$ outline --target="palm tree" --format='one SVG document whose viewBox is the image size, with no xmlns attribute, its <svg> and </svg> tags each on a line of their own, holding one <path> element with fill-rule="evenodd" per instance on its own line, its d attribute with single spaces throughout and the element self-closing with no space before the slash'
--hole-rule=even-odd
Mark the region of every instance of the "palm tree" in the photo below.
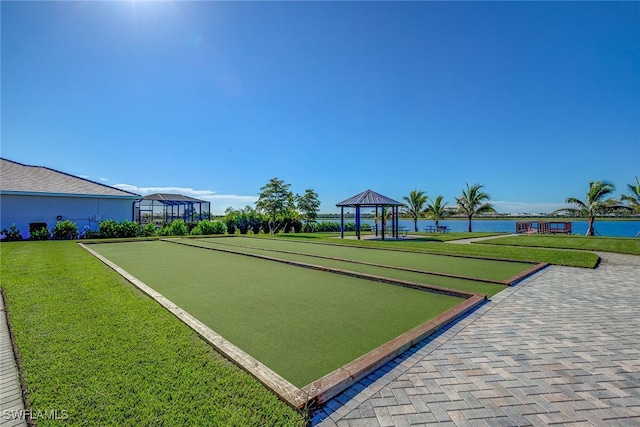
<svg viewBox="0 0 640 427">
<path fill-rule="evenodd" d="M 425 212 L 427 217 L 434 220 L 437 228 L 439 224 L 439 221 L 445 217 L 446 213 L 446 207 L 448 202 L 442 203 L 444 197 L 440 194 L 432 203 L 428 203 Z"/>
<path fill-rule="evenodd" d="M 408 196 L 404 196 L 403 198 L 407 203 L 403 204 L 404 213 L 409 215 L 413 219 L 414 223 L 414 231 L 417 232 L 418 230 L 417 222 L 424 209 L 424 206 L 428 199 L 428 197 L 424 191 L 415 189 L 410 192 Z"/>
<path fill-rule="evenodd" d="M 588 217 L 588 224 L 586 236 L 594 236 L 594 222 L 597 214 L 601 214 L 616 208 L 619 202 L 612 198 L 604 198 L 615 191 L 615 185 L 606 181 L 589 181 L 589 190 L 584 201 L 578 199 L 574 197 L 568 197 L 565 202 L 571 204 L 577 205 L 579 208 L 567 208 L 561 209 L 555 212 L 562 211 L 577 214 Z"/>
<path fill-rule="evenodd" d="M 468 188 L 462 190 L 462 195 L 460 198 L 456 198 L 456 203 L 460 212 L 465 214 L 468 219 L 468 232 L 472 232 L 472 217 L 476 214 L 496 212 L 491 204 L 485 202 L 490 200 L 490 195 L 481 190 L 484 186 L 479 184 L 475 184 L 471 187 L 467 182 L 466 187 Z"/>
<path fill-rule="evenodd" d="M 636 178 L 636 185 L 626 184 L 631 194 L 632 195 L 622 195 L 621 199 L 628 202 L 628 207 L 632 210 L 637 214 L 640 214 L 640 182 L 637 176 Z"/>
</svg>

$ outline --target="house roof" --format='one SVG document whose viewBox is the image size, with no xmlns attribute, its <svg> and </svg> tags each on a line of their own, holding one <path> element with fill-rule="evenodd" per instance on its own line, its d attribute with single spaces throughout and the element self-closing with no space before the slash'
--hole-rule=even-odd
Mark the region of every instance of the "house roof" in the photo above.
<svg viewBox="0 0 640 427">
<path fill-rule="evenodd" d="M 384 206 L 402 206 L 402 203 L 370 190 L 365 190 L 365 191 L 356 195 L 335 205 L 338 206 L 363 206 L 367 207 Z"/>
<path fill-rule="evenodd" d="M 6 159 L 0 157 L 0 192 L 5 193 L 27 194 L 34 195 L 38 194 L 80 196 L 94 196 L 124 198 L 135 199 L 141 197 L 136 194 L 52 169 L 47 167 L 26 165 Z"/>
<path fill-rule="evenodd" d="M 142 197 L 142 200 L 147 201 L 145 200 L 159 201 L 166 204 L 177 204 L 200 203 L 211 203 L 209 202 L 191 197 L 178 194 L 158 193 L 147 195 Z"/>
</svg>

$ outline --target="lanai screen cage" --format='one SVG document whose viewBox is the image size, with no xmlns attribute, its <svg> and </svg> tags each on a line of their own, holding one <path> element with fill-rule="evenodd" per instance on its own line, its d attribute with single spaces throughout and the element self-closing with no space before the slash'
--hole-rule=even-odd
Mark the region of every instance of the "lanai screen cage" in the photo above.
<svg viewBox="0 0 640 427">
<path fill-rule="evenodd" d="M 135 202 L 134 207 L 135 219 L 140 224 L 154 223 L 159 225 L 171 222 L 178 219 L 182 219 L 186 222 L 193 222 L 206 219 L 210 219 L 210 202 L 178 194 L 165 194 L 158 193 L 145 196 L 140 200 Z"/>
</svg>

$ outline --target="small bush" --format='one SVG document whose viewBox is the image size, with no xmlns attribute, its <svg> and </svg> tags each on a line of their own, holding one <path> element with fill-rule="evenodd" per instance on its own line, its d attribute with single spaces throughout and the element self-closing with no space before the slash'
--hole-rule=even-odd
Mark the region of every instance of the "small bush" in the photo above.
<svg viewBox="0 0 640 427">
<path fill-rule="evenodd" d="M 115 238 L 119 237 L 119 232 L 120 224 L 116 221 L 108 219 L 100 222 L 99 225 L 99 229 L 100 237 L 105 238 Z"/>
<path fill-rule="evenodd" d="M 85 230 L 83 237 L 86 239 L 96 239 L 101 237 L 99 232 L 100 231 L 87 229 L 88 230 Z"/>
<path fill-rule="evenodd" d="M 77 224 L 69 220 L 65 220 L 57 222 L 52 231 L 53 238 L 60 240 L 70 240 L 78 238 L 78 229 Z"/>
<path fill-rule="evenodd" d="M 9 241 L 18 241 L 24 239 L 14 223 L 8 230 L 6 228 L 1 230 L 0 233 L 5 235 L 5 238 L 2 240 Z"/>
<path fill-rule="evenodd" d="M 225 225 L 219 221 L 204 220 L 199 222 L 197 226 L 191 230 L 190 235 L 202 235 L 225 234 L 226 229 Z"/>
<path fill-rule="evenodd" d="M 192 234 L 193 229 L 195 229 L 198 225 L 200 223 L 196 222 L 185 222 L 185 225 L 187 230 L 187 234 Z"/>
<path fill-rule="evenodd" d="M 151 237 L 156 235 L 157 231 L 156 227 L 154 223 L 147 223 L 142 229 L 141 235 L 145 237 Z"/>
<path fill-rule="evenodd" d="M 237 226 L 237 222 L 235 217 L 229 217 L 224 220 L 224 223 L 226 227 L 228 234 L 235 234 Z"/>
<path fill-rule="evenodd" d="M 118 237 L 127 238 L 136 237 L 140 236 L 142 231 L 140 225 L 135 222 L 128 220 L 126 220 L 118 225 Z"/>
<path fill-rule="evenodd" d="M 180 219 L 178 220 L 174 220 L 169 226 L 169 235 L 176 236 L 181 236 L 188 235 L 188 232 L 187 227 L 184 221 Z"/>
<path fill-rule="evenodd" d="M 255 214 L 250 217 L 250 227 L 254 235 L 255 234 L 259 234 L 260 232 L 261 227 L 262 223 L 262 216 L 258 214 Z"/>
<path fill-rule="evenodd" d="M 340 224 L 339 222 L 329 221 L 321 221 L 314 224 L 309 224 L 314 226 L 313 227 L 313 231 L 318 232 L 336 232 L 340 231 Z"/>
<path fill-rule="evenodd" d="M 33 240 L 47 240 L 50 238 L 50 234 L 49 230 L 45 227 L 42 228 L 34 230 L 30 233 L 30 239 Z"/>
</svg>

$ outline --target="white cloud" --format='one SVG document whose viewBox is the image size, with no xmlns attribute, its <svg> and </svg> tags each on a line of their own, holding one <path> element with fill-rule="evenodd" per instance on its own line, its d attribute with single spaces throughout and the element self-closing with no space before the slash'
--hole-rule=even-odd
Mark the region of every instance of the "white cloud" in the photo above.
<svg viewBox="0 0 640 427">
<path fill-rule="evenodd" d="M 102 177 L 98 179 L 102 182 L 107 182 L 110 180 L 107 178 L 102 178 Z"/>
<path fill-rule="evenodd" d="M 211 202 L 211 214 L 220 215 L 229 207 L 240 209 L 248 205 L 252 206 L 258 200 L 257 196 L 249 195 L 221 194 L 211 190 L 198 190 L 186 187 L 139 187 L 127 184 L 116 184 L 114 187 L 144 196 L 151 194 L 158 193 L 179 194 Z"/>
<path fill-rule="evenodd" d="M 497 212 L 502 213 L 550 213 L 558 209 L 566 207 L 567 205 L 563 203 L 553 203 L 549 202 L 535 203 L 522 202 L 500 201 L 491 201 L 492 204 Z"/>
</svg>

